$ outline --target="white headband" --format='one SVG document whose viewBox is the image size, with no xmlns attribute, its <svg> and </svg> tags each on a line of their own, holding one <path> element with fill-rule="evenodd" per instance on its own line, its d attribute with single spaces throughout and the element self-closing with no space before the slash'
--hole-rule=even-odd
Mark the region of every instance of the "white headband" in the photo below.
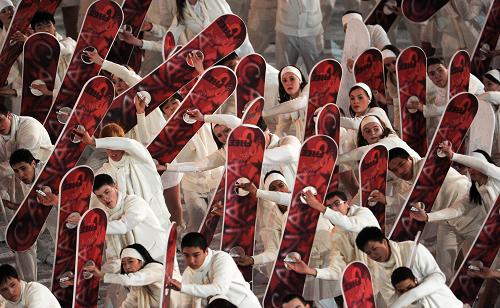
<svg viewBox="0 0 500 308">
<path fill-rule="evenodd" d="M 342 16 L 342 24 L 344 28 L 348 23 L 350 21 L 354 19 L 356 19 L 362 21 L 363 21 L 362 15 L 358 13 L 349 13 Z"/>
<path fill-rule="evenodd" d="M 288 73 L 293 73 L 302 83 L 302 76 L 300 70 L 293 66 L 287 66 L 283 68 L 281 72 L 281 80 L 285 74 Z"/>
<path fill-rule="evenodd" d="M 285 180 L 284 176 L 278 173 L 271 173 L 266 179 L 264 183 L 264 186 L 266 190 L 269 190 L 271 183 L 277 180 L 279 180 L 283 182 L 283 183 L 287 185 L 286 178 Z"/>
<path fill-rule="evenodd" d="M 500 83 L 500 71 L 496 69 L 493 69 L 485 73 L 485 75 L 489 75 L 490 76 L 494 79 L 499 83 Z"/>
<path fill-rule="evenodd" d="M 367 94 L 369 98 L 369 101 L 373 100 L 372 99 L 372 92 L 370 88 L 367 84 L 360 82 L 355 84 L 351 87 L 351 88 L 349 92 L 350 93 L 354 87 L 359 87 L 363 89 Z"/>
<path fill-rule="evenodd" d="M 136 250 L 132 248 L 124 248 L 121 254 L 121 258 L 129 257 L 132 258 L 137 259 L 143 262 L 145 261 L 141 254 Z"/>
<path fill-rule="evenodd" d="M 376 123 L 383 127 L 380 120 L 375 116 L 373 115 L 368 115 L 364 117 L 363 118 L 360 124 L 360 129 L 362 130 L 364 126 L 368 124 L 369 123 Z"/>
<path fill-rule="evenodd" d="M 473 152 L 469 155 L 472 157 L 480 159 L 485 162 L 489 164 L 490 164 L 490 163 L 483 154 L 477 152 Z"/>
<path fill-rule="evenodd" d="M 4 9 L 5 8 L 10 6 L 14 6 L 12 2 L 9 0 L 0 0 L 0 10 Z"/>
<path fill-rule="evenodd" d="M 384 59 L 393 57 L 396 58 L 397 58 L 397 55 L 392 51 L 388 49 L 386 49 L 381 51 L 383 60 Z"/>
</svg>

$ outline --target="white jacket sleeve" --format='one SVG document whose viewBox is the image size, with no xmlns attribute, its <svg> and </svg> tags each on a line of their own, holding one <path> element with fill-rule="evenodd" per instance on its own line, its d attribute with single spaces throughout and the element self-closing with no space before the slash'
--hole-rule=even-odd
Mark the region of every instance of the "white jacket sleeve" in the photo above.
<svg viewBox="0 0 500 308">
<path fill-rule="evenodd" d="M 282 205 L 289 206 L 291 202 L 292 195 L 291 193 L 287 193 L 257 189 L 257 193 L 256 194 L 257 198 L 262 199 L 269 201 L 274 202 L 277 204 Z"/>
<path fill-rule="evenodd" d="M 427 104 L 423 105 L 423 114 L 425 118 L 434 117 L 439 117 L 444 113 L 446 109 L 446 105 L 438 106 L 434 104 L 430 103 L 431 104 Z"/>
<path fill-rule="evenodd" d="M 280 114 L 284 114 L 293 112 L 298 111 L 307 107 L 308 106 L 309 90 L 309 85 L 306 85 L 298 97 L 294 99 L 281 103 L 271 108 L 263 110 L 262 115 L 263 117 L 267 117 L 274 116 Z"/>
<path fill-rule="evenodd" d="M 466 211 L 465 205 L 463 204 L 464 200 L 459 200 L 458 202 L 454 202 L 451 206 L 434 212 L 427 213 L 428 221 L 428 222 L 439 221 L 448 220 L 456 218 L 462 216 Z"/>
<path fill-rule="evenodd" d="M 60 57 L 71 56 L 72 56 L 75 50 L 76 46 L 76 41 L 73 39 L 69 37 L 67 37 L 59 41 L 60 49 Z"/>
<path fill-rule="evenodd" d="M 393 308 L 401 308 L 409 306 L 412 303 L 429 295 L 433 293 L 440 288 L 444 286 L 441 278 L 438 274 L 434 273 L 425 278 L 418 286 L 406 292 L 399 297 L 391 306 Z"/>
<path fill-rule="evenodd" d="M 132 86 L 139 82 L 142 78 L 134 72 L 123 66 L 107 60 L 104 60 L 103 64 L 102 65 L 102 69 L 103 69 L 109 72 L 115 76 L 123 80 L 128 86 Z"/>
<path fill-rule="evenodd" d="M 131 231 L 138 225 L 146 219 L 147 215 L 139 203 L 138 203 L 129 207 L 121 218 L 117 220 L 110 220 L 107 225 L 106 234 L 112 235 L 117 234 L 125 234 Z"/>
<path fill-rule="evenodd" d="M 117 284 L 125 286 L 144 286 L 149 285 L 162 280 L 164 275 L 163 268 L 161 264 L 157 263 L 151 263 L 137 272 L 126 274 L 120 274 L 106 273 L 104 276 L 104 282 L 106 283 Z M 153 266 L 155 264 L 158 266 Z"/>
<path fill-rule="evenodd" d="M 344 215 L 340 213 L 329 208 L 327 208 L 323 216 L 330 221 L 334 225 L 338 226 L 344 230 L 351 232 L 358 233 L 364 228 L 370 226 L 374 226 L 379 227 L 378 223 L 376 219 L 370 210 L 362 208 L 360 208 L 357 210 L 355 215 L 350 216 Z"/>
<path fill-rule="evenodd" d="M 483 100 L 493 105 L 498 106 L 500 105 L 500 91 L 489 91 L 482 94 L 478 95 L 478 99 Z"/>
<path fill-rule="evenodd" d="M 141 161 L 148 162 L 152 161 L 152 157 L 146 148 L 139 142 L 135 140 L 129 138 L 121 137 L 108 137 L 104 138 L 96 138 L 95 142 L 96 144 L 96 148 L 100 148 L 114 150 L 123 150 L 128 154 Z"/>
<path fill-rule="evenodd" d="M 347 129 L 351 129 L 358 130 L 362 120 L 364 116 L 361 116 L 352 118 L 344 117 L 340 117 L 340 123 L 341 127 L 343 127 Z M 377 107 L 374 107 L 369 109 L 368 113 L 365 115 L 374 115 L 378 116 L 383 123 L 389 128 L 392 129 L 392 125 L 385 111 L 381 108 Z"/>
<path fill-rule="evenodd" d="M 157 41 L 153 41 L 143 40 L 142 43 L 143 41 L 142 49 L 145 50 L 153 51 L 158 52 L 162 52 L 163 44 L 162 40 Z"/>
<path fill-rule="evenodd" d="M 223 125 L 229 128 L 233 129 L 241 125 L 243 121 L 239 118 L 233 115 L 227 114 L 213 114 L 211 115 L 204 115 L 204 122 L 209 123 L 217 124 L 219 125 Z"/>
<path fill-rule="evenodd" d="M 301 142 L 294 136 L 286 136 L 281 139 L 278 147 L 273 148 L 265 150 L 264 155 L 265 155 L 264 162 L 266 164 L 270 164 L 270 165 L 282 163 L 293 163 L 298 162 L 300 154 Z"/>
<path fill-rule="evenodd" d="M 214 169 L 221 166 L 224 166 L 226 158 L 222 151 L 226 151 L 223 148 L 217 151 L 202 159 L 192 162 L 188 162 L 167 164 L 166 171 L 183 172 L 200 172 Z"/>
<path fill-rule="evenodd" d="M 34 308 L 60 308 L 58 301 L 48 288 L 40 284 L 35 282 L 31 282 L 26 284 L 25 290 L 23 295 L 25 307 Z"/>
<path fill-rule="evenodd" d="M 148 32 L 151 34 L 155 36 L 156 37 L 161 38 L 166 34 L 167 30 L 165 27 L 159 24 L 152 23 L 152 29 Z"/>
<path fill-rule="evenodd" d="M 457 153 L 453 153 L 452 161 L 453 161 L 466 166 L 474 169 L 490 177 L 500 180 L 500 167 L 490 163 L 484 161 L 478 158 Z"/>
</svg>

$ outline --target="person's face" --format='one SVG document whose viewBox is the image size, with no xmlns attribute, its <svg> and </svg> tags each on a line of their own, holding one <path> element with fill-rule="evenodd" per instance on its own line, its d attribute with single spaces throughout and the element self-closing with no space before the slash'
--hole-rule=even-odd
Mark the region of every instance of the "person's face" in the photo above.
<svg viewBox="0 0 500 308">
<path fill-rule="evenodd" d="M 350 92 L 350 106 L 357 116 L 358 115 L 364 114 L 368 108 L 369 102 L 369 98 L 365 91 L 361 88 L 357 88 Z"/>
<path fill-rule="evenodd" d="M 269 190 L 272 191 L 282 192 L 285 193 L 289 193 L 289 191 L 288 187 L 283 181 L 279 180 L 274 180 L 276 181 L 271 182 L 269 186 Z"/>
<path fill-rule="evenodd" d="M 35 25 L 33 30 L 38 33 L 41 32 L 50 33 L 48 34 L 55 35 L 56 29 L 54 24 L 50 21 L 44 21 L 46 22 L 42 22 L 38 23 Z"/>
<path fill-rule="evenodd" d="M 208 250 L 204 250 L 199 247 L 185 247 L 181 249 L 184 256 L 185 261 L 188 267 L 192 269 L 196 269 L 200 268 L 203 264 L 205 259 L 208 254 Z"/>
<path fill-rule="evenodd" d="M 113 75 L 112 78 L 112 82 L 114 86 L 116 94 L 116 95 L 120 95 L 123 92 L 128 89 L 128 85 L 120 78 Z"/>
<path fill-rule="evenodd" d="M 398 177 L 404 180 L 409 181 L 413 178 L 413 164 L 411 158 L 407 158 L 405 159 L 398 157 L 397 157 L 390 160 L 388 166 L 389 170 L 395 174 Z"/>
<path fill-rule="evenodd" d="M 370 122 L 363 126 L 362 130 L 361 132 L 364 139 L 366 140 L 368 144 L 373 144 L 379 141 L 381 138 L 383 134 L 383 129 L 380 125 L 380 124 L 374 122 Z"/>
<path fill-rule="evenodd" d="M 487 180 L 488 176 L 484 174 L 477 170 L 473 168 L 468 168 L 468 170 L 471 180 L 477 182 L 481 184 L 484 184 Z"/>
<path fill-rule="evenodd" d="M 134 258 L 129 257 L 125 257 L 121 259 L 121 263 L 123 268 L 126 273 L 134 273 L 139 271 L 142 267 L 142 261 Z"/>
<path fill-rule="evenodd" d="M 189 4 L 194 5 L 197 3 L 197 0 L 188 0 Z"/>
<path fill-rule="evenodd" d="M 500 85 L 499 83 L 495 83 L 491 81 L 491 80 L 487 78 L 483 78 L 483 82 L 485 90 L 486 91 L 500 91 Z"/>
<path fill-rule="evenodd" d="M 0 284 L 0 295 L 7 300 L 12 302 L 16 302 L 20 299 L 21 295 L 21 287 L 20 282 L 17 278 L 9 277 L 4 283 Z"/>
<path fill-rule="evenodd" d="M 231 131 L 231 129 L 223 125 L 216 125 L 213 130 L 216 137 L 222 144 L 226 144 L 228 137 Z"/>
<path fill-rule="evenodd" d="M 3 135 L 7 135 L 10 133 L 11 125 L 12 114 L 10 113 L 6 114 L 8 115 L 0 114 L 0 134 Z"/>
<path fill-rule="evenodd" d="M 395 287 L 396 291 L 400 294 L 403 294 L 416 287 L 417 285 L 414 279 L 412 279 L 408 278 L 396 284 Z"/>
<path fill-rule="evenodd" d="M 282 84 L 285 90 L 285 92 L 293 98 L 297 97 L 299 95 L 300 87 L 300 83 L 301 83 L 298 77 L 294 74 L 290 72 L 288 72 L 281 76 L 281 78 Z"/>
<path fill-rule="evenodd" d="M 348 203 L 340 198 L 339 196 L 335 196 L 331 198 L 330 198 L 325 201 L 325 206 L 331 208 L 331 209 L 340 213 L 344 215 L 348 215 L 347 214 L 349 207 Z"/>
<path fill-rule="evenodd" d="M 116 186 L 117 185 L 103 185 L 103 186 L 96 190 L 94 192 L 100 202 L 106 206 L 107 208 L 112 209 L 116 207 L 118 198 L 118 190 Z"/>
<path fill-rule="evenodd" d="M 381 241 L 383 242 L 373 241 L 368 241 L 363 250 L 368 256 L 371 259 L 377 262 L 387 262 L 390 256 L 390 251 L 386 240 Z"/>
<path fill-rule="evenodd" d="M 125 151 L 121 150 L 115 150 L 105 149 L 105 151 L 108 157 L 108 159 L 112 160 L 117 162 L 120 161 L 125 153 Z"/>
<path fill-rule="evenodd" d="M 448 71 L 446 67 L 444 65 L 440 64 L 431 64 L 427 69 L 428 76 L 435 85 L 441 88 L 445 88 L 447 86 L 448 78 Z"/>
<path fill-rule="evenodd" d="M 290 301 L 282 304 L 282 308 L 310 308 L 310 306 L 309 304 L 305 304 L 305 306 L 300 299 L 296 298 L 295 298 Z"/>
<path fill-rule="evenodd" d="M 179 106 L 180 105 L 180 101 L 178 99 L 174 98 L 170 98 L 162 107 L 162 111 L 166 119 L 170 118 L 175 111 Z"/>
<path fill-rule="evenodd" d="M 35 171 L 36 163 L 37 162 L 33 161 L 31 163 L 23 162 L 19 162 L 11 166 L 14 172 L 16 177 L 25 184 L 32 184 L 34 180 L 35 176 Z"/>
<path fill-rule="evenodd" d="M 0 11 L 0 19 L 5 29 L 8 25 L 9 27 L 10 22 L 12 19 L 14 12 L 14 8 L 13 6 L 9 6 L 7 7 L 6 7 L 1 10 Z"/>
<path fill-rule="evenodd" d="M 384 61 L 384 65 L 387 71 L 391 72 L 393 74 L 397 73 L 396 72 L 396 58 L 394 57 L 389 57 L 382 60 Z"/>
</svg>

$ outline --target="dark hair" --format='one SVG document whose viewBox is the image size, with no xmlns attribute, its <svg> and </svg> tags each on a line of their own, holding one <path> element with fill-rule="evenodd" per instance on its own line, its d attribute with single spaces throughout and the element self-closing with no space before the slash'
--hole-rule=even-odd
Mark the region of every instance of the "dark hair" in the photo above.
<svg viewBox="0 0 500 308">
<path fill-rule="evenodd" d="M 115 183 L 112 177 L 108 174 L 100 174 L 96 176 L 95 175 L 93 186 L 93 192 L 94 192 L 102 187 L 102 186 L 107 185 L 113 186 Z"/>
<path fill-rule="evenodd" d="M 164 102 L 160 104 L 160 109 L 162 112 L 163 114 L 163 108 L 169 103 L 175 99 L 179 100 L 179 102 L 181 102 L 183 101 L 183 97 L 177 92 L 175 92 L 171 97 Z"/>
<path fill-rule="evenodd" d="M 268 128 L 267 124 L 262 116 L 260 116 L 256 124 L 256 126 L 260 128 L 264 133 Z"/>
<path fill-rule="evenodd" d="M 386 238 L 381 230 L 377 227 L 364 227 L 358 234 L 356 238 L 356 244 L 357 248 L 364 252 L 365 245 L 370 241 L 383 242 Z"/>
<path fill-rule="evenodd" d="M 389 161 L 396 158 L 407 159 L 410 157 L 410 154 L 404 149 L 400 147 L 398 147 L 391 149 L 388 153 Z"/>
<path fill-rule="evenodd" d="M 284 176 L 283 173 L 277 170 L 272 170 L 268 172 L 267 172 L 264 177 L 263 182 L 265 182 L 269 175 L 270 176 L 272 174 L 277 173 L 275 174 L 279 174 L 283 176 Z"/>
<path fill-rule="evenodd" d="M 34 30 L 36 25 L 40 23 L 44 23 L 48 21 L 55 25 L 55 20 L 53 15 L 48 12 L 44 11 L 37 11 L 31 20 L 30 24 L 32 29 Z"/>
<path fill-rule="evenodd" d="M 15 268 L 9 264 L 4 264 L 0 265 L 0 284 L 6 283 L 9 278 L 13 278 L 19 280 L 19 277 L 17 272 Z"/>
<path fill-rule="evenodd" d="M 120 253 L 120 257 L 124 249 L 129 248 L 134 249 L 141 255 L 144 260 L 144 262 L 141 267 L 143 267 L 150 263 L 157 263 L 162 264 L 162 263 L 155 260 L 154 260 L 144 246 L 138 243 L 134 243 L 123 248 Z M 121 266 L 121 274 L 125 274 L 126 273 L 123 268 L 123 266 Z"/>
<path fill-rule="evenodd" d="M 469 201 L 471 202 L 479 205 L 483 204 L 483 201 L 481 196 L 476 186 L 476 181 L 472 180 L 472 184 L 469 191 Z M 484 156 L 488 162 L 496 166 L 495 162 L 492 159 L 490 155 L 486 152 L 480 149 L 476 150 L 472 152 L 478 153 Z"/>
<path fill-rule="evenodd" d="M 308 84 L 306 78 L 300 69 L 294 65 L 288 65 L 280 69 L 278 76 L 279 88 L 279 103 L 283 103 L 288 101 L 292 99 L 291 98 L 287 93 L 283 85 L 282 86 L 281 75 L 282 71 L 285 67 L 290 66 L 297 68 L 300 72 L 302 80 L 302 81 L 299 87 L 300 91 Z"/>
<path fill-rule="evenodd" d="M 215 65 L 220 65 L 225 66 L 234 71 L 238 62 L 240 59 L 240 57 L 234 52 L 231 53 L 216 63 Z"/>
<path fill-rule="evenodd" d="M 34 161 L 37 163 L 39 162 L 32 154 L 29 150 L 25 149 L 18 149 L 13 152 L 12 153 L 9 159 L 9 163 L 11 167 L 12 166 L 18 163 L 23 162 L 30 164 Z"/>
<path fill-rule="evenodd" d="M 177 19 L 179 23 L 182 23 L 184 20 L 184 13 L 183 11 L 186 5 L 187 0 L 176 0 L 177 14 Z"/>
<path fill-rule="evenodd" d="M 325 200 L 328 200 L 334 197 L 337 197 L 344 201 L 347 201 L 347 195 L 343 192 L 339 190 L 335 190 L 328 193 L 327 194 L 325 198 Z"/>
<path fill-rule="evenodd" d="M 391 134 L 395 134 L 393 130 L 387 127 L 385 123 L 376 115 L 371 115 L 369 116 L 373 116 L 377 118 L 381 124 L 383 131 L 381 137 L 381 139 L 386 137 L 390 135 Z M 359 147 L 363 146 L 368 145 L 368 143 L 362 134 L 361 123 L 357 133 L 357 146 Z"/>
<path fill-rule="evenodd" d="M 298 294 L 288 294 L 282 297 L 281 303 L 282 305 L 291 301 L 295 299 L 298 299 L 303 305 L 310 304 L 311 306 L 311 303 L 310 303 L 304 299 L 304 297 Z"/>
<path fill-rule="evenodd" d="M 208 246 L 207 242 L 205 238 L 201 233 L 195 232 L 190 232 L 183 237 L 181 243 L 181 248 L 190 247 L 198 247 L 202 249 L 204 251 L 206 250 Z"/>
<path fill-rule="evenodd" d="M 368 105 L 368 108 L 380 107 L 375 98 L 372 91 L 372 96 L 370 101 Z M 359 86 L 352 86 L 348 93 L 349 97 L 351 93 L 351 92 L 357 89 L 362 89 L 368 98 L 369 96 L 370 95 L 366 92 L 367 91 Z M 355 117 L 355 113 L 349 103 L 349 112 L 351 116 L 351 117 Z M 370 90 L 371 92 L 371 89 Z"/>
<path fill-rule="evenodd" d="M 216 125 L 211 125 L 211 130 L 212 136 L 214 140 L 215 144 L 216 142 L 217 149 L 220 149 L 224 147 L 224 144 L 219 140 L 215 134 L 214 129 L 215 127 L 221 125 L 219 124 L 214 124 Z"/>
<path fill-rule="evenodd" d="M 229 301 L 223 298 L 217 298 L 209 303 L 206 307 L 209 308 L 236 308 L 238 307 Z"/>
<path fill-rule="evenodd" d="M 427 58 L 427 67 L 431 66 L 429 65 L 442 64 L 444 66 L 445 66 L 445 62 L 443 57 L 436 56 L 432 56 L 432 57 Z"/>
<path fill-rule="evenodd" d="M 415 280 L 415 277 L 410 268 L 406 267 L 398 267 L 392 272 L 391 277 L 391 282 L 394 287 L 399 283 L 407 279 Z"/>
<path fill-rule="evenodd" d="M 487 79 L 496 84 L 500 84 L 500 81 L 496 79 L 495 80 L 495 76 L 494 78 L 493 75 L 487 73 L 484 75 L 482 76 Z"/>
<path fill-rule="evenodd" d="M 351 13 L 356 13 L 361 15 L 362 17 L 362 13 L 358 11 L 354 10 L 348 10 L 344 12 L 342 16 L 344 16 Z"/>
<path fill-rule="evenodd" d="M 4 103 L 0 103 L 0 114 L 2 114 L 6 116 L 11 112 L 5 105 Z"/>
</svg>

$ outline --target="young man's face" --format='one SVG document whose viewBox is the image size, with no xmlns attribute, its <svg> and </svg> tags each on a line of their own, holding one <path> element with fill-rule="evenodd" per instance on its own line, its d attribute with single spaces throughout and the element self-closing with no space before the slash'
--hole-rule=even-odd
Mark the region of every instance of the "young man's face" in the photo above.
<svg viewBox="0 0 500 308">
<path fill-rule="evenodd" d="M 348 203 L 344 200 L 342 200 L 339 196 L 335 196 L 331 198 L 330 198 L 325 201 L 325 206 L 331 208 L 331 209 L 340 213 L 344 215 L 348 215 L 347 214 L 349 207 Z"/>
<path fill-rule="evenodd" d="M 16 177 L 25 184 L 32 184 L 34 180 L 35 176 L 35 171 L 36 163 L 37 162 L 33 161 L 31 163 L 23 162 L 18 162 L 11 166 L 14 172 Z"/>
<path fill-rule="evenodd" d="M 309 304 L 305 304 L 305 306 L 300 299 L 296 298 L 295 298 L 290 301 L 282 304 L 282 308 L 310 308 L 310 306 Z"/>
<path fill-rule="evenodd" d="M 33 30 L 37 33 L 43 32 L 48 33 L 52 35 L 55 35 L 56 29 L 54 24 L 50 21 L 42 21 L 44 22 L 40 22 L 34 25 L 34 29 Z"/>
<path fill-rule="evenodd" d="M 93 192 L 97 196 L 98 200 L 108 208 L 111 209 L 115 208 L 117 203 L 118 197 L 118 190 L 116 186 L 117 185 L 107 185 L 107 184 L 102 186 L 98 189 Z"/>
<path fill-rule="evenodd" d="M 201 267 L 203 264 L 207 255 L 208 255 L 208 250 L 204 250 L 199 247 L 185 247 L 181 249 L 184 256 L 185 261 L 188 267 L 195 270 Z"/>
<path fill-rule="evenodd" d="M 394 286 L 396 290 L 399 294 L 403 294 L 416 287 L 417 285 L 414 279 L 408 278 L 398 283 Z"/>
<path fill-rule="evenodd" d="M 20 299 L 21 295 L 21 287 L 20 282 L 17 278 L 9 277 L 4 283 L 0 284 L 0 295 L 6 299 L 7 300 L 12 302 L 16 302 Z"/>
<path fill-rule="evenodd" d="M 427 69 L 428 76 L 435 85 L 441 88 L 445 88 L 447 86 L 448 78 L 448 71 L 446 67 L 444 65 L 440 64 L 431 64 Z"/>
<path fill-rule="evenodd" d="M 11 124 L 12 114 L 10 113 L 6 114 L 8 115 L 0 114 L 0 134 L 3 135 L 8 135 L 10 132 L 11 128 Z"/>
<path fill-rule="evenodd" d="M 383 240 L 382 242 L 376 241 L 368 241 L 368 242 L 363 249 L 363 251 L 367 254 L 369 258 L 377 262 L 387 262 L 390 257 L 390 251 L 388 245 L 387 240 Z"/>
<path fill-rule="evenodd" d="M 410 157 L 406 158 L 403 158 L 397 157 L 390 160 L 388 166 L 389 170 L 395 174 L 398 177 L 404 180 L 409 181 L 413 178 L 413 162 Z"/>
</svg>

